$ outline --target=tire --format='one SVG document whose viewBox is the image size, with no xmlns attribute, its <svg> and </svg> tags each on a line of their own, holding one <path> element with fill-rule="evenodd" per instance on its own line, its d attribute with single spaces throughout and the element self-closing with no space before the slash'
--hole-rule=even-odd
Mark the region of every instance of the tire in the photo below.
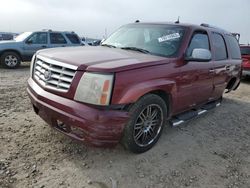
<svg viewBox="0 0 250 188">
<path fill-rule="evenodd" d="M 4 52 L 1 57 L 1 65 L 6 68 L 10 69 L 14 69 L 20 66 L 21 60 L 20 56 L 15 52 L 14 52 L 8 51 L 10 52 Z"/>
<path fill-rule="evenodd" d="M 153 147 L 159 139 L 162 132 L 163 128 L 166 123 L 167 111 L 167 107 L 163 99 L 157 95 L 153 94 L 147 94 L 141 98 L 130 108 L 129 112 L 130 118 L 124 129 L 123 136 L 121 141 L 123 146 L 134 153 L 141 153 L 145 152 Z"/>
</svg>

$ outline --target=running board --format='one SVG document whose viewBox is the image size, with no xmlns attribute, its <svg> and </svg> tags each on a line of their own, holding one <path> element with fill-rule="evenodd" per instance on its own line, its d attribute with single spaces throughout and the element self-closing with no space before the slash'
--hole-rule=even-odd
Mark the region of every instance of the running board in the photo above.
<svg viewBox="0 0 250 188">
<path fill-rule="evenodd" d="M 188 121 L 205 113 L 212 109 L 213 109 L 221 105 L 221 101 L 219 100 L 220 101 L 211 102 L 206 104 L 199 109 L 195 109 L 179 114 L 175 116 L 171 119 L 170 120 L 170 125 L 174 127 L 181 125 L 183 123 Z"/>
</svg>

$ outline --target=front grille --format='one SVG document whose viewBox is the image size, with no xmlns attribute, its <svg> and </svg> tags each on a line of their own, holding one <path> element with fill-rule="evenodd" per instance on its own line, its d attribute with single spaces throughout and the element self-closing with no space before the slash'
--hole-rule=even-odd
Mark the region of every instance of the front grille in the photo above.
<svg viewBox="0 0 250 188">
<path fill-rule="evenodd" d="M 71 83 L 74 77 L 77 67 L 67 64 L 63 63 L 47 58 L 38 55 L 34 63 L 33 76 L 34 79 L 40 84 L 44 87 L 47 88 L 63 92 L 67 92 L 69 89 L 71 85 Z"/>
</svg>

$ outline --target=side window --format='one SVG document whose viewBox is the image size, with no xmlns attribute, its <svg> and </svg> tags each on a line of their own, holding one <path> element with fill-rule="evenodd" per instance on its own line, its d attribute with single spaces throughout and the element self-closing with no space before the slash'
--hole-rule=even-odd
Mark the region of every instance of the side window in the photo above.
<svg viewBox="0 0 250 188">
<path fill-rule="evenodd" d="M 61 33 L 50 33 L 50 38 L 51 44 L 66 44 L 67 43 L 65 39 Z"/>
<path fill-rule="evenodd" d="M 215 56 L 215 60 L 222 60 L 227 59 L 227 54 L 225 42 L 222 36 L 222 35 L 215 33 L 213 33 L 212 36 L 212 41 L 214 49 Z"/>
<path fill-rule="evenodd" d="M 241 55 L 239 46 L 238 42 L 235 37 L 228 35 L 227 34 L 226 38 L 229 49 L 229 51 L 231 55 L 232 59 L 241 59 Z"/>
<path fill-rule="evenodd" d="M 80 41 L 77 35 L 75 34 L 66 34 L 66 36 L 70 41 L 71 43 L 75 44 L 79 44 L 80 42 Z"/>
<path fill-rule="evenodd" d="M 35 44 L 47 44 L 47 33 L 45 32 L 38 32 L 40 33 L 35 33 L 32 35 L 31 36 L 26 42 L 26 43 Z"/>
<path fill-rule="evenodd" d="M 191 56 L 194 49 L 199 48 L 210 50 L 209 43 L 208 35 L 205 33 L 196 32 L 193 36 L 191 40 L 188 48 L 186 54 L 187 56 Z"/>
</svg>

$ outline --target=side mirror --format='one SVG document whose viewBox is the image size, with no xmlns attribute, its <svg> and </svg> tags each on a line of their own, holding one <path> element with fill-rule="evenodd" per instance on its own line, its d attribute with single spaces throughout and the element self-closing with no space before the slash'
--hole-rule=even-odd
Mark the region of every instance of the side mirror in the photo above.
<svg viewBox="0 0 250 188">
<path fill-rule="evenodd" d="M 28 44 L 32 44 L 34 42 L 31 40 L 27 40 L 26 43 Z"/>
<path fill-rule="evenodd" d="M 191 56 L 187 56 L 186 55 L 185 60 L 190 61 L 197 61 L 206 62 L 211 60 L 211 52 L 209 50 L 200 48 L 196 48 L 194 49 L 193 50 Z"/>
<path fill-rule="evenodd" d="M 100 43 L 101 44 L 107 39 L 105 39 L 103 38 Z"/>
</svg>

